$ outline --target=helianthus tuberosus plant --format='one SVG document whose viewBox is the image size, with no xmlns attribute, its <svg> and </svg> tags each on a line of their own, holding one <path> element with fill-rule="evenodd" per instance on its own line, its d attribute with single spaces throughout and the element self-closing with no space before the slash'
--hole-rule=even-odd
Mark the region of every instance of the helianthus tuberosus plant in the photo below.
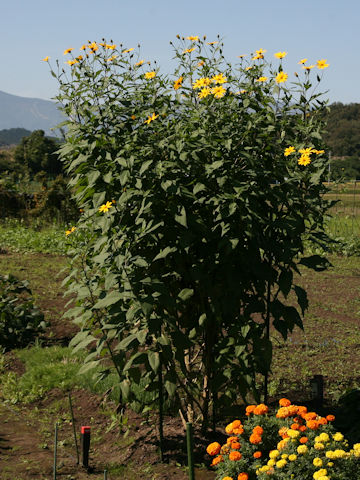
<svg viewBox="0 0 360 480">
<path fill-rule="evenodd" d="M 232 66 L 224 60 L 221 41 L 208 42 L 196 36 L 180 39 L 174 50 L 178 65 L 173 75 L 163 75 L 156 64 L 141 58 L 140 51 L 106 42 L 83 44 L 79 55 L 71 48 L 64 51 L 67 66 L 51 73 L 59 79 L 60 92 L 57 98 L 68 118 L 66 143 L 62 148 L 62 156 L 83 215 L 69 238 L 79 239 L 73 254 L 73 270 L 67 281 L 71 290 L 77 294 L 78 304 L 70 313 L 82 330 L 71 343 L 77 349 L 93 345 L 84 368 L 90 368 L 104 361 L 104 375 L 110 372 L 109 358 L 118 373 L 123 402 L 131 397 L 131 382 L 147 384 L 147 389 L 156 391 L 164 385 L 165 391 L 176 398 L 184 413 L 189 404 L 207 427 L 210 409 L 231 404 L 251 391 L 256 395 L 255 373 L 268 374 L 271 362 L 270 322 L 285 337 L 296 326 L 302 327 L 301 317 L 307 307 L 306 292 L 294 281 L 299 263 L 317 269 L 324 268 L 326 261 L 319 257 L 303 258 L 303 235 L 320 242 L 323 237 L 323 218 L 327 208 L 322 181 L 326 160 L 321 139 L 321 114 L 326 104 L 312 88 L 311 71 L 301 68 L 292 79 L 281 67 L 286 52 L 279 52 L 274 64 L 266 60 L 263 48 Z M 286 300 L 292 291 L 295 295 L 295 305 Z"/>
<path fill-rule="evenodd" d="M 243 423 L 239 420 L 235 420 L 225 427 L 225 432 L 229 436 L 225 444 L 221 445 L 217 442 L 211 443 L 207 448 L 207 453 L 213 457 L 211 464 L 216 470 L 218 480 L 285 480 L 289 479 L 300 480 L 306 479 L 323 480 L 350 480 L 360 477 L 360 444 L 355 444 L 351 449 L 343 435 L 335 430 L 331 423 L 336 418 L 332 415 L 323 417 L 314 412 L 309 412 L 305 406 L 292 405 L 288 399 L 283 398 L 279 401 L 280 406 L 275 415 L 270 415 L 268 407 L 263 404 L 246 406 L 247 420 Z"/>
</svg>

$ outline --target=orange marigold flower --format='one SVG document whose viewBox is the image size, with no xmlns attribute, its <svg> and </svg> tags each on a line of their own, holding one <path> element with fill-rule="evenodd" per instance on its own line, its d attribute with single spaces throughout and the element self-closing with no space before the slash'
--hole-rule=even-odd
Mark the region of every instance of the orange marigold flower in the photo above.
<svg viewBox="0 0 360 480">
<path fill-rule="evenodd" d="M 233 432 L 233 426 L 231 422 L 230 424 L 228 424 L 225 428 L 225 432 L 228 434 L 232 434 Z"/>
<path fill-rule="evenodd" d="M 262 454 L 262 452 L 260 451 L 256 451 L 255 453 L 254 451 L 253 457 L 257 459 L 260 458 L 261 458 Z"/>
<path fill-rule="evenodd" d="M 222 446 L 220 452 L 222 454 L 228 454 L 230 451 L 230 445 L 225 444 L 225 445 Z"/>
<path fill-rule="evenodd" d="M 231 443 L 231 448 L 235 450 L 239 450 L 241 448 L 241 444 L 238 442 L 235 442 Z"/>
<path fill-rule="evenodd" d="M 328 422 L 326 418 L 324 417 L 322 417 L 317 420 L 320 425 L 326 425 Z"/>
<path fill-rule="evenodd" d="M 235 420 L 232 422 L 233 428 L 237 428 L 241 426 L 242 424 L 240 420 Z"/>
<path fill-rule="evenodd" d="M 299 441 L 301 444 L 304 444 L 308 442 L 308 438 L 306 437 L 301 437 Z"/>
<path fill-rule="evenodd" d="M 227 444 L 232 444 L 230 443 L 236 442 L 238 441 L 238 437 L 236 436 L 232 436 L 227 439 Z"/>
<path fill-rule="evenodd" d="M 335 420 L 335 416 L 330 414 L 331 415 L 327 415 L 326 418 L 326 420 L 329 422 L 331 422 Z"/>
<path fill-rule="evenodd" d="M 253 429 L 253 433 L 260 435 L 262 435 L 264 431 L 262 427 L 260 426 L 255 426 Z"/>
<path fill-rule="evenodd" d="M 256 406 L 254 410 L 254 414 L 259 415 L 265 414 L 268 413 L 268 407 L 264 404 L 260 404 Z"/>
<path fill-rule="evenodd" d="M 220 453 L 221 446 L 218 442 L 214 442 L 210 444 L 209 444 L 206 450 L 209 455 L 213 456 L 218 455 L 219 451 Z"/>
<path fill-rule="evenodd" d="M 212 460 L 211 466 L 214 466 L 224 461 L 223 457 L 224 456 L 220 455 L 216 457 Z"/>
<path fill-rule="evenodd" d="M 282 407 L 287 407 L 291 405 L 291 401 L 290 400 L 285 398 L 281 398 L 279 401 L 279 405 Z M 291 148 L 290 146 L 289 148 Z"/>
<path fill-rule="evenodd" d="M 229 456 L 229 460 L 234 461 L 240 460 L 242 458 L 242 454 L 240 452 L 236 451 L 231 451 L 233 452 L 230 452 Z"/>
<path fill-rule="evenodd" d="M 315 420 L 308 420 L 306 426 L 307 424 L 307 427 L 313 430 L 314 430 L 318 429 L 319 425 L 319 423 Z"/>
<path fill-rule="evenodd" d="M 301 425 L 299 428 L 299 431 L 303 432 L 307 430 L 307 427 L 305 425 Z"/>
<path fill-rule="evenodd" d="M 249 478 L 248 474 L 244 472 L 243 472 L 238 475 L 238 479 L 236 480 L 248 480 Z"/>
<path fill-rule="evenodd" d="M 254 444 L 255 445 L 261 443 L 262 439 L 260 435 L 256 434 L 252 434 L 249 439 L 250 443 Z"/>
<path fill-rule="evenodd" d="M 233 478 L 228 476 L 226 476 L 221 479 L 223 480 L 233 480 Z"/>
<path fill-rule="evenodd" d="M 311 420 L 315 420 L 317 417 L 318 416 L 316 412 L 309 412 L 307 413 L 302 417 L 307 421 Z"/>
<path fill-rule="evenodd" d="M 246 414 L 247 416 L 254 412 L 254 411 L 256 407 L 256 405 L 250 405 L 246 407 Z"/>
<path fill-rule="evenodd" d="M 288 442 L 290 439 L 290 438 L 288 437 L 284 438 L 279 443 L 278 441 L 277 448 L 279 451 L 283 450 L 286 446 Z"/>
<path fill-rule="evenodd" d="M 244 429 L 243 426 L 239 426 L 238 428 L 233 428 L 233 432 L 231 432 L 237 435 L 242 435 L 240 434 L 244 433 Z"/>
<path fill-rule="evenodd" d="M 287 430 L 289 429 L 286 427 L 282 427 L 278 432 L 281 437 L 286 438 L 288 437 Z"/>
<path fill-rule="evenodd" d="M 298 423 L 293 423 L 290 428 L 293 430 L 299 430 L 300 426 Z"/>
<path fill-rule="evenodd" d="M 302 416 L 302 415 L 307 413 L 307 407 L 303 406 L 297 406 L 297 414 L 301 416 Z"/>
</svg>

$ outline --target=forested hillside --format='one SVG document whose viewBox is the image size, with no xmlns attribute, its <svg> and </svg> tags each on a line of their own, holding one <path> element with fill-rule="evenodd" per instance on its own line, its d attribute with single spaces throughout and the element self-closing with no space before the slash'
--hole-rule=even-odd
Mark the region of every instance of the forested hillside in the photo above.
<svg viewBox="0 0 360 480">
<path fill-rule="evenodd" d="M 360 103 L 353 103 L 345 105 L 341 103 L 335 103 L 330 106 L 330 111 L 328 118 L 327 133 L 325 137 L 326 142 L 330 148 L 332 155 L 337 157 L 340 156 L 355 156 L 360 157 Z"/>
</svg>

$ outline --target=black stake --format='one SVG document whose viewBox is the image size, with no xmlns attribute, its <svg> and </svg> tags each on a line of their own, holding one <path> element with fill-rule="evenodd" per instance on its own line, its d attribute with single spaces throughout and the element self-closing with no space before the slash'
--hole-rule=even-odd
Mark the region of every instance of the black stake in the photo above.
<svg viewBox="0 0 360 480">
<path fill-rule="evenodd" d="M 187 422 L 186 425 L 187 450 L 188 462 L 189 476 L 189 480 L 195 480 L 194 464 L 193 451 L 194 446 L 193 445 L 193 427 L 191 422 Z"/>
<path fill-rule="evenodd" d="M 164 460 L 164 455 L 163 434 L 163 386 L 162 369 L 162 365 L 160 361 L 158 377 L 159 385 L 159 433 L 160 455 L 160 461 L 163 462 Z"/>
<path fill-rule="evenodd" d="M 57 476 L 57 448 L 58 430 L 58 425 L 59 424 L 55 423 L 55 429 L 54 448 L 54 454 L 53 473 L 53 479 L 56 480 Z"/>
<path fill-rule="evenodd" d="M 73 432 L 76 450 L 77 458 L 77 464 L 79 464 L 79 452 L 76 433 L 75 421 L 73 412 L 71 396 L 70 393 L 68 395 L 70 408 L 71 416 L 72 420 Z"/>
</svg>

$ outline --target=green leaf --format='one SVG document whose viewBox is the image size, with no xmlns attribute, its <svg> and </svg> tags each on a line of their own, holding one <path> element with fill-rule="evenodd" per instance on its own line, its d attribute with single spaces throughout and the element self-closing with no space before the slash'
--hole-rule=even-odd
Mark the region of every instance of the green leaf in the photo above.
<svg viewBox="0 0 360 480">
<path fill-rule="evenodd" d="M 183 226 L 187 228 L 187 219 L 185 207 L 183 207 L 185 206 L 181 207 L 180 213 L 177 215 L 175 215 L 175 221 L 176 221 Z"/>
<path fill-rule="evenodd" d="M 155 373 L 157 373 L 160 363 L 160 357 L 158 352 L 153 352 L 155 351 L 148 350 L 147 352 L 148 356 L 148 359 L 150 366 Z"/>
<path fill-rule="evenodd" d="M 157 261 L 157 260 L 165 258 L 169 253 L 172 253 L 176 251 L 177 249 L 174 247 L 166 247 L 166 248 L 162 250 L 153 258 L 153 262 Z"/>
<path fill-rule="evenodd" d="M 105 297 L 101 299 L 95 304 L 93 308 L 95 309 L 99 309 L 108 307 L 118 302 L 123 299 L 123 294 L 117 291 L 113 291 L 109 293 L 105 295 Z"/>
<path fill-rule="evenodd" d="M 178 295 L 178 296 L 182 301 L 186 301 L 191 297 L 193 296 L 194 292 L 194 290 L 192 289 L 186 288 L 182 290 L 181 291 Z"/>
</svg>

